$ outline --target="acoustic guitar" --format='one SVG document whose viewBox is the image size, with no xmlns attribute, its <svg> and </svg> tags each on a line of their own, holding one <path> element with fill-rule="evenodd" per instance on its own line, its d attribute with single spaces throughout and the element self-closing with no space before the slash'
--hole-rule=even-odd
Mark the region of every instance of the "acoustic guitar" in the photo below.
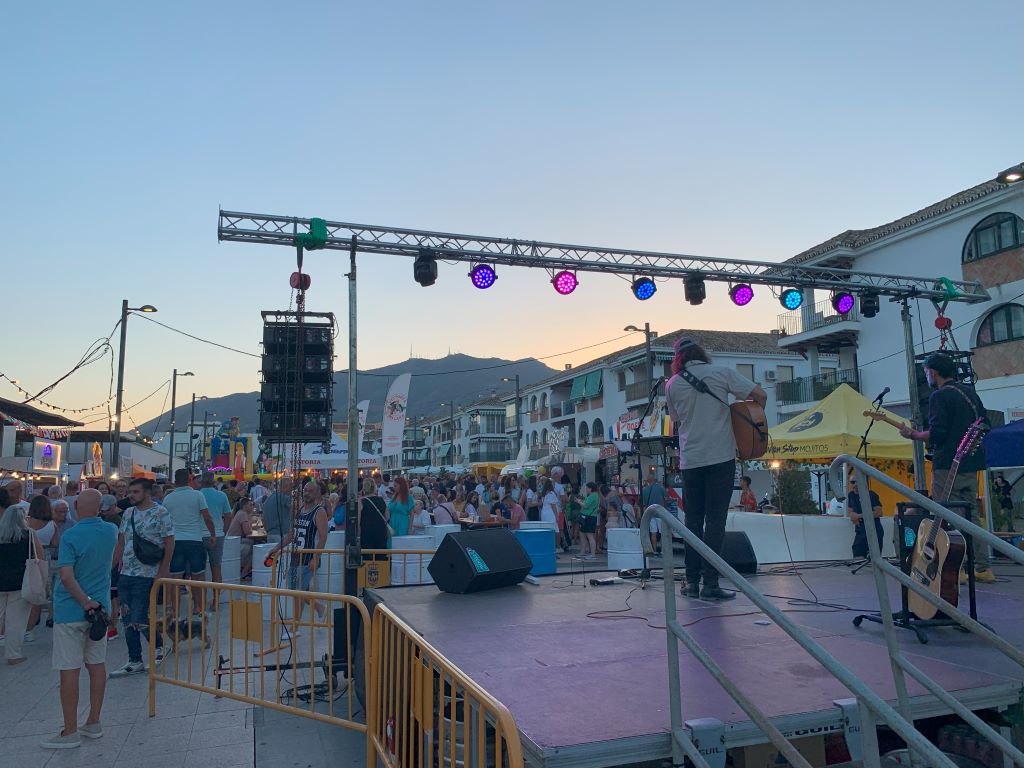
<svg viewBox="0 0 1024 768">
<path fill-rule="evenodd" d="M 738 459 L 745 460 L 761 458 L 767 451 L 769 438 L 767 421 L 764 409 L 754 401 L 744 400 L 734 402 L 729 405 L 730 410 L 731 424 L 737 447 Z"/>
<path fill-rule="evenodd" d="M 942 520 L 931 518 L 922 521 L 919 527 L 909 574 L 912 579 L 953 606 L 957 606 L 959 598 L 959 574 L 964 562 L 966 550 L 964 537 L 957 531 L 947 531 L 942 529 Z M 942 491 L 934 500 L 942 505 L 948 500 L 962 460 L 977 449 L 985 430 L 983 420 L 979 417 L 968 429 L 959 444 Z M 934 618 L 939 609 L 911 590 L 908 596 L 908 606 L 915 615 L 924 620 Z"/>
</svg>

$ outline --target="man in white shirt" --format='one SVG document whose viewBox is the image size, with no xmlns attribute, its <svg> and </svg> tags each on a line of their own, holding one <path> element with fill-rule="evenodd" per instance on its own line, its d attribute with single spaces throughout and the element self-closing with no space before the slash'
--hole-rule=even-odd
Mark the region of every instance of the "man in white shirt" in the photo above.
<svg viewBox="0 0 1024 768">
<path fill-rule="evenodd" d="M 170 565 L 170 576 L 174 578 L 188 577 L 196 581 L 203 581 L 206 575 L 207 545 L 203 539 L 208 537 L 209 547 L 216 546 L 217 532 L 206 501 L 202 493 L 190 487 L 188 470 L 183 468 L 175 471 L 175 489 L 164 496 L 163 505 L 171 515 L 175 537 L 173 554 Z M 201 613 L 203 608 L 203 589 L 192 588 L 192 613 Z M 173 611 L 177 616 L 177 591 L 173 591 L 175 595 Z"/>
</svg>

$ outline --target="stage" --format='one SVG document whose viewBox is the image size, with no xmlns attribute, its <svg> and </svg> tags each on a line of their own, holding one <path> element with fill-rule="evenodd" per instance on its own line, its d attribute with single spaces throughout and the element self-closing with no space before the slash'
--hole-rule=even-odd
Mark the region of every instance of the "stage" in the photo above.
<svg viewBox="0 0 1024 768">
<path fill-rule="evenodd" d="M 508 707 L 520 728 L 527 764 L 551 768 L 601 768 L 670 757 L 663 582 L 653 582 L 643 591 L 634 582 L 601 587 L 570 585 L 570 574 L 560 573 L 539 583 L 462 596 L 441 593 L 433 586 L 368 590 L 367 603 L 384 602 L 454 663 Z M 679 620 L 786 735 L 843 731 L 843 717 L 834 702 L 851 694 L 773 624 L 763 624 L 764 618 L 742 595 L 724 605 L 678 597 Z M 855 629 L 852 617 L 877 607 L 873 576 L 868 568 L 855 575 L 841 565 L 801 564 L 800 576 L 763 568 L 752 580 L 813 637 L 883 697 L 895 702 L 895 692 L 881 626 L 868 622 Z M 899 630 L 899 639 L 911 660 L 972 709 L 1003 708 L 1019 703 L 1024 687 L 1024 671 L 992 648 L 954 628 L 929 629 L 929 644 L 920 645 L 912 632 Z M 765 742 L 765 738 L 686 650 L 680 652 L 684 719 L 716 718 L 724 723 L 726 748 Z M 995 568 L 1001 582 L 978 586 L 979 618 L 1016 646 L 1024 643 L 1024 568 L 1004 564 Z M 915 718 L 945 714 L 945 708 L 908 677 Z M 811 589 L 819 602 L 847 606 L 850 610 L 789 603 L 788 598 L 814 600 Z M 899 606 L 899 590 L 889 587 L 895 605 Z"/>
</svg>

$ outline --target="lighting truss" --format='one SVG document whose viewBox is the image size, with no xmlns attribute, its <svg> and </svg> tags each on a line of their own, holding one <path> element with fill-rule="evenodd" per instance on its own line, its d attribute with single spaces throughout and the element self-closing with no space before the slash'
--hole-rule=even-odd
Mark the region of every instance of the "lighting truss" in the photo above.
<svg viewBox="0 0 1024 768">
<path fill-rule="evenodd" d="M 322 248 L 415 258 L 423 248 L 433 249 L 438 259 L 496 265 L 544 269 L 552 273 L 564 270 L 633 276 L 640 273 L 654 278 L 684 278 L 697 273 L 709 280 L 734 283 L 742 282 L 780 287 L 818 288 L 828 290 L 867 291 L 897 299 L 918 298 L 940 302 L 983 303 L 991 298 L 980 282 L 904 276 L 796 264 L 712 258 L 690 255 L 585 246 L 516 239 L 489 237 L 328 221 Z M 302 246 L 313 229 L 312 220 L 305 218 L 219 211 L 218 240 L 292 246 Z M 317 234 L 323 229 L 317 220 Z"/>
</svg>

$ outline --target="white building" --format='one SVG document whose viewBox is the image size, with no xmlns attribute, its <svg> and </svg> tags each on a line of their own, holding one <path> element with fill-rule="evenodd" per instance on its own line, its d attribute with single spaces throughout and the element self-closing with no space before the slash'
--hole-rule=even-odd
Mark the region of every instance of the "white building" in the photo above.
<svg viewBox="0 0 1024 768">
<path fill-rule="evenodd" d="M 861 271 L 981 282 L 993 298 L 982 304 L 949 303 L 944 315 L 952 321 L 953 337 L 959 349 L 972 351 L 978 392 L 988 409 L 1000 412 L 1007 418 L 1024 407 L 1024 184 L 1004 185 L 991 180 L 873 230 L 849 230 L 796 256 L 788 262 L 820 266 L 841 266 Z M 883 299 L 877 317 L 864 318 L 859 307 L 844 317 L 837 316 L 826 296 L 818 296 L 796 311 L 780 316 L 779 348 L 806 353 L 815 374 L 825 370 L 817 355 L 825 351 L 839 353 L 840 375 L 859 380 L 861 392 L 871 397 L 889 386 L 886 406 L 909 416 L 909 385 L 899 305 Z M 911 301 L 916 355 L 937 350 L 936 308 L 928 301 Z"/>
<path fill-rule="evenodd" d="M 514 441 L 506 430 L 506 408 L 501 398 L 491 397 L 463 406 L 457 406 L 446 414 L 438 415 L 427 420 L 425 426 L 428 432 L 427 445 L 432 466 L 463 466 L 468 468 L 471 463 L 486 462 L 505 462 L 511 460 Z"/>
</svg>

